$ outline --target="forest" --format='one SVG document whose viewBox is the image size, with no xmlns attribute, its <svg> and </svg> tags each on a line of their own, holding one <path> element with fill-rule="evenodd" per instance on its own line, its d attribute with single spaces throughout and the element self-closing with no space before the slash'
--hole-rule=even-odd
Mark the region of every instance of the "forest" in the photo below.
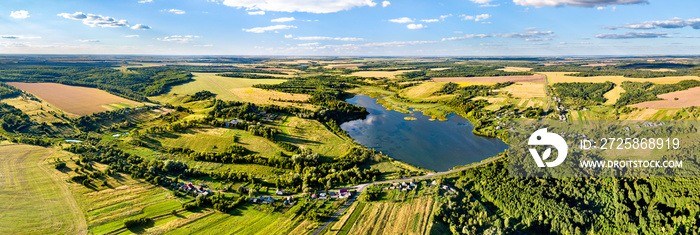
<svg viewBox="0 0 700 235">
<path fill-rule="evenodd" d="M 447 196 L 448 201 L 436 213 L 436 218 L 449 224 L 450 230 L 467 234 L 480 234 L 489 229 L 494 229 L 506 234 L 515 233 L 519 231 L 535 234 L 547 233 L 566 234 L 588 234 L 592 232 L 607 234 L 693 234 L 700 225 L 700 207 L 694 198 L 700 197 L 696 178 L 532 178 L 512 177 L 508 175 L 507 160 L 500 160 L 495 164 L 485 167 L 474 168 L 460 172 L 461 176 L 450 181 L 460 191 L 455 196 Z"/>
<path fill-rule="evenodd" d="M 97 67 L 88 65 L 80 66 L 64 66 L 60 65 L 50 66 L 25 65 L 20 63 L 0 68 L 0 81 L 5 82 L 47 82 L 88 87 L 98 88 L 119 96 L 138 101 L 147 101 L 147 97 L 161 94 L 167 91 L 168 87 L 173 85 L 191 81 L 192 75 L 187 71 L 165 67 L 157 67 L 129 68 L 127 73 L 108 67 Z"/>
<path fill-rule="evenodd" d="M 615 84 L 607 80 L 605 83 L 587 83 L 583 82 L 565 83 L 557 83 L 552 85 L 552 86 L 557 97 L 562 99 L 563 102 L 567 104 L 567 106 L 580 107 L 599 104 L 606 102 L 604 95 L 606 93 L 615 87 Z"/>
</svg>

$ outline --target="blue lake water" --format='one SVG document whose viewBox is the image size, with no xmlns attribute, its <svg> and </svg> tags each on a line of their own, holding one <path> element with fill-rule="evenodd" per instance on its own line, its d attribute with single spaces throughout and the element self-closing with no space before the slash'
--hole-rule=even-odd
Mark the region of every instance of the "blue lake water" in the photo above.
<svg viewBox="0 0 700 235">
<path fill-rule="evenodd" d="M 362 95 L 358 95 L 346 101 L 352 104 L 365 107 L 370 114 L 366 118 L 351 121 L 341 124 L 341 128 L 359 143 L 382 152 L 395 159 L 423 168 L 436 171 L 444 171 L 459 166 L 481 161 L 494 156 L 506 149 L 507 145 L 502 141 L 496 138 L 491 138 L 474 135 L 472 131 L 474 127 L 470 122 L 463 117 L 453 114 L 447 117 L 449 121 L 429 121 L 430 117 L 424 115 L 420 112 L 415 112 L 408 114 L 388 110 L 381 105 L 376 103 L 377 99 Z M 404 117 L 414 117 L 418 120 L 405 120 Z"/>
</svg>

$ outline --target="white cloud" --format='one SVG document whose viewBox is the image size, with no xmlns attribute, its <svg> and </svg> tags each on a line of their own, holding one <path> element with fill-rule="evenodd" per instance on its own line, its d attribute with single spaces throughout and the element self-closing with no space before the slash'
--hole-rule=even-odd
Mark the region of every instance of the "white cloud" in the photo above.
<svg viewBox="0 0 700 235">
<path fill-rule="evenodd" d="M 452 14 L 447 14 L 449 15 L 442 15 L 441 14 L 440 19 L 444 21 L 445 19 L 452 16 Z"/>
<path fill-rule="evenodd" d="M 280 18 L 272 19 L 271 22 L 288 22 L 293 21 L 296 19 L 293 17 L 284 17 Z"/>
<path fill-rule="evenodd" d="M 307 43 L 301 44 L 297 44 L 297 46 L 304 47 L 317 46 L 321 44 L 317 42 L 312 42 L 314 43 Z"/>
<path fill-rule="evenodd" d="M 518 5 L 524 6 L 545 7 L 543 6 L 554 7 L 566 6 L 583 7 L 588 7 L 603 6 L 612 5 L 635 4 L 648 3 L 648 0 L 513 0 L 514 3 Z"/>
<path fill-rule="evenodd" d="M 97 40 L 91 39 L 89 40 L 78 40 L 79 42 L 88 43 L 96 43 L 101 41 Z"/>
<path fill-rule="evenodd" d="M 493 5 L 489 3 L 493 1 L 494 0 L 468 0 L 475 3 L 480 4 L 480 7 L 495 7 L 500 5 L 501 4 L 497 4 Z"/>
<path fill-rule="evenodd" d="M 119 20 L 111 17 L 93 14 L 88 13 L 86 14 L 82 12 L 76 12 L 72 14 L 66 13 L 61 13 L 57 15 L 67 19 L 78 20 L 82 20 L 83 24 L 88 25 L 91 27 L 97 27 L 95 26 L 104 27 L 110 27 L 115 28 L 124 27 L 128 27 L 129 25 L 127 20 Z M 150 27 L 140 24 L 135 25 L 135 27 L 138 26 L 136 29 L 150 29 Z"/>
<path fill-rule="evenodd" d="M 485 20 L 490 18 L 492 16 L 488 14 L 479 14 L 481 15 L 471 16 L 465 15 L 461 15 L 463 18 L 463 20 L 475 21 L 476 22 Z"/>
<path fill-rule="evenodd" d="M 193 39 L 200 38 L 200 36 L 190 35 L 183 35 L 185 36 L 177 35 L 173 35 L 171 36 L 167 36 L 163 38 L 157 38 L 157 40 L 162 41 L 169 42 L 184 43 L 188 43 L 193 42 Z"/>
<path fill-rule="evenodd" d="M 141 4 L 146 3 L 151 3 L 154 1 L 152 0 L 141 0 L 139 1 L 137 2 L 139 3 L 143 3 Z"/>
<path fill-rule="evenodd" d="M 16 19 L 25 19 L 30 17 L 29 12 L 25 10 L 20 10 L 18 11 L 11 11 L 11 14 L 9 16 Z"/>
<path fill-rule="evenodd" d="M 366 6 L 373 7 L 378 4 L 371 0 L 335 0 L 331 1 L 327 0 L 224 0 L 223 4 L 227 6 L 239 8 L 244 8 L 248 10 L 276 11 L 279 12 L 296 12 L 319 13 L 331 13 L 345 10 L 349 10 L 356 7 L 362 7 Z"/>
<path fill-rule="evenodd" d="M 335 37 L 315 36 L 306 36 L 304 37 L 297 37 L 293 39 L 298 40 L 312 40 L 316 41 L 321 40 L 325 40 L 344 41 L 362 41 L 366 40 L 362 38 L 348 37 Z"/>
<path fill-rule="evenodd" d="M 467 39 L 489 38 L 493 38 L 497 37 L 502 38 L 518 38 L 523 39 L 526 41 L 546 41 L 550 40 L 554 35 L 552 31 L 538 31 L 534 28 L 528 28 L 522 33 L 506 33 L 484 34 L 468 34 L 464 36 L 447 38 L 443 38 L 442 41 L 464 40 Z"/>
<path fill-rule="evenodd" d="M 407 27 L 409 29 L 423 29 L 428 27 L 422 24 L 408 24 Z"/>
<path fill-rule="evenodd" d="M 599 10 L 603 10 L 607 8 L 606 7 L 600 6 L 595 9 Z"/>
<path fill-rule="evenodd" d="M 694 29 L 700 29 L 700 18 L 685 19 L 676 17 L 669 20 L 659 21 L 646 21 L 638 23 L 630 23 L 620 26 L 615 26 L 605 27 L 603 28 L 612 29 L 624 28 L 629 29 L 645 29 L 667 28 L 665 29 L 674 28 L 678 28 L 691 27 Z"/>
<path fill-rule="evenodd" d="M 127 35 L 124 37 L 131 38 L 137 38 L 141 36 L 139 35 Z"/>
<path fill-rule="evenodd" d="M 42 37 L 37 36 L 33 36 L 15 35 L 0 35 L 0 38 L 5 39 L 39 39 Z"/>
<path fill-rule="evenodd" d="M 297 28 L 297 26 L 289 25 L 272 25 L 274 26 L 258 27 L 247 29 L 241 29 L 246 32 L 259 33 L 264 33 L 264 32 L 277 30 L 288 29 Z"/>
<path fill-rule="evenodd" d="M 286 34 L 288 35 L 284 35 L 284 38 L 291 38 L 294 36 L 290 34 Z"/>
<path fill-rule="evenodd" d="M 265 15 L 265 11 L 248 11 L 247 13 L 250 15 Z"/>
<path fill-rule="evenodd" d="M 391 3 L 388 1 L 383 1 L 382 3 L 382 7 L 386 7 L 390 5 Z"/>
<path fill-rule="evenodd" d="M 151 29 L 151 27 L 146 25 L 141 24 L 137 24 L 129 28 L 136 30 L 146 30 Z"/>
<path fill-rule="evenodd" d="M 406 17 L 400 17 L 402 18 L 391 19 L 388 21 L 395 23 L 410 23 L 414 21 L 413 19 Z"/>
<path fill-rule="evenodd" d="M 596 35 L 596 38 L 607 39 L 626 39 L 645 38 L 663 38 L 670 37 L 667 33 L 663 33 L 643 32 L 626 32 L 628 33 L 620 34 L 604 34 Z"/>
<path fill-rule="evenodd" d="M 187 13 L 183 10 L 177 9 L 163 9 L 162 12 L 167 12 L 177 14 L 184 14 Z"/>
<path fill-rule="evenodd" d="M 483 46 L 503 46 L 503 44 L 501 43 L 481 43 L 478 45 Z"/>
<path fill-rule="evenodd" d="M 366 48 L 371 48 L 394 47 L 401 47 L 415 45 L 429 44 L 434 43 L 438 43 L 438 41 L 394 41 L 390 42 L 380 42 L 376 43 L 356 44 L 331 45 L 327 45 L 312 47 L 293 47 L 287 49 L 304 49 L 321 50 L 328 49 L 337 51 L 344 50 L 358 50 Z"/>
<path fill-rule="evenodd" d="M 437 19 L 423 19 L 419 21 L 422 21 L 420 22 L 430 23 L 439 22 L 439 20 Z"/>
</svg>

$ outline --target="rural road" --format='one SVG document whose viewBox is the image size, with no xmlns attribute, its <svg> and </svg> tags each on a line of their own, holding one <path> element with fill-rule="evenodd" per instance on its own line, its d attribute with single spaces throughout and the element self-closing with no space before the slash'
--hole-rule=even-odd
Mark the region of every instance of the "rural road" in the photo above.
<svg viewBox="0 0 700 235">
<path fill-rule="evenodd" d="M 377 181 L 348 187 L 335 189 L 333 190 L 344 189 L 354 189 L 357 191 L 351 200 L 347 203 L 325 223 L 314 232 L 313 235 L 317 235 L 327 228 L 328 225 L 333 221 L 348 207 L 353 203 L 358 196 L 365 188 L 374 184 L 379 184 L 399 182 L 408 181 L 419 179 L 423 179 L 428 178 L 445 175 L 476 167 L 484 165 L 490 163 L 503 157 L 502 155 L 465 167 L 442 172 L 427 174 L 423 176 L 418 176 L 414 177 L 391 180 L 381 181 Z"/>
</svg>

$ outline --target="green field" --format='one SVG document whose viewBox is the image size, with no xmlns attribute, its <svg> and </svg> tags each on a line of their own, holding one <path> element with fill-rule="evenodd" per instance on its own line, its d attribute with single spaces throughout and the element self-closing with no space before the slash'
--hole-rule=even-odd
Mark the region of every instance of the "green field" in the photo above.
<svg viewBox="0 0 700 235">
<path fill-rule="evenodd" d="M 323 156 L 338 157 L 346 153 L 348 149 L 352 146 L 352 141 L 343 137 L 340 137 L 330 131 L 322 124 L 315 120 L 304 119 L 295 117 L 288 117 L 285 123 L 281 125 L 281 129 L 286 134 L 290 141 L 300 146 L 300 147 L 309 148 Z"/>
<path fill-rule="evenodd" d="M 196 223 L 191 223 L 170 231 L 169 234 L 259 234 L 263 235 L 270 234 L 300 234 L 309 232 L 317 226 L 313 223 L 307 222 L 286 214 L 275 212 L 266 212 L 258 211 L 254 205 L 247 205 L 242 208 L 237 210 L 231 214 L 216 212 L 210 214 L 196 221 Z"/>
<path fill-rule="evenodd" d="M 0 234 L 80 234 L 86 232 L 85 219 L 70 191 L 62 180 L 53 174 L 55 170 L 48 160 L 53 159 L 55 150 L 41 147 L 25 145 L 3 144 L 0 149 L 0 198 Z"/>
<path fill-rule="evenodd" d="M 167 222 L 175 220 L 184 220 L 191 216 L 191 212 L 183 211 L 176 216 L 169 213 L 173 210 L 182 210 L 180 205 L 188 199 L 174 197 L 169 191 L 140 180 L 136 180 L 125 174 L 117 174 L 109 176 L 103 176 L 92 180 L 88 186 L 69 181 L 70 177 L 77 175 L 76 170 L 81 167 L 70 159 L 77 159 L 74 154 L 58 150 L 50 157 L 66 161 L 66 167 L 60 170 L 50 169 L 52 176 L 63 180 L 59 183 L 66 185 L 72 195 L 65 198 L 75 198 L 83 216 L 81 220 L 86 222 L 88 231 L 95 234 L 103 234 L 112 232 L 119 233 L 124 232 L 128 233 L 141 232 L 147 229 L 163 229 L 161 225 Z M 153 225 L 146 228 L 139 228 L 133 231 L 124 228 L 123 220 L 129 218 L 140 218 L 142 217 L 158 217 Z M 92 172 L 105 169 L 104 165 L 96 164 Z"/>
<path fill-rule="evenodd" d="M 245 88 L 250 87 L 255 84 L 275 84 L 284 82 L 286 79 L 254 79 L 236 78 L 216 76 L 216 73 L 193 73 L 194 77 L 193 76 L 194 81 L 172 87 L 170 91 L 167 94 L 152 98 L 155 100 L 160 100 L 167 99 L 168 95 L 181 94 L 186 94 L 190 95 L 203 90 L 209 91 L 217 95 L 216 98 L 224 100 L 241 100 L 241 98 L 232 93 L 230 89 L 241 88 Z"/>
</svg>

